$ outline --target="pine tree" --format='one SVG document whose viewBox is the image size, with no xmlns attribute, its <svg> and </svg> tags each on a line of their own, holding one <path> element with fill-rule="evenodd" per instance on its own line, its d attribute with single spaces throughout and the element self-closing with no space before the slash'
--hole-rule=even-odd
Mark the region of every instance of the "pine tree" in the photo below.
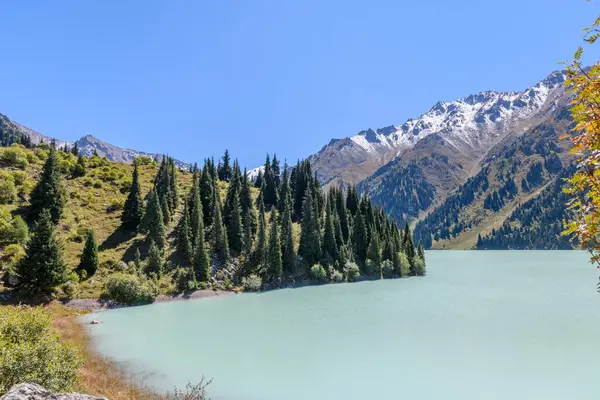
<svg viewBox="0 0 600 400">
<path fill-rule="evenodd" d="M 41 178 L 32 192 L 30 199 L 31 206 L 29 212 L 29 217 L 31 221 L 36 221 L 39 217 L 44 209 L 49 210 L 51 217 L 52 223 L 57 224 L 62 214 L 63 208 L 66 201 L 65 191 L 62 184 L 59 169 L 56 151 L 51 150 L 49 155 L 45 163 Z"/>
<path fill-rule="evenodd" d="M 79 151 L 77 142 L 75 142 L 71 150 L 71 153 L 76 156 L 79 156 Z"/>
<path fill-rule="evenodd" d="M 82 155 L 78 155 L 77 164 L 76 164 L 72 174 L 73 177 L 80 177 L 85 175 L 86 171 L 85 163 L 84 159 Z"/>
<path fill-rule="evenodd" d="M 141 255 L 139 249 L 139 247 L 136 247 L 136 250 L 134 258 L 134 264 L 136 268 L 137 271 L 141 271 L 142 267 Z"/>
<path fill-rule="evenodd" d="M 177 256 L 180 261 L 185 265 L 190 265 L 193 260 L 193 251 L 191 237 L 191 230 L 189 220 L 188 204 L 187 199 L 184 202 L 184 209 L 179 224 L 177 228 Z"/>
<path fill-rule="evenodd" d="M 18 266 L 18 273 L 23 281 L 23 285 L 37 292 L 47 292 L 67 281 L 69 269 L 62 259 L 62 249 L 55 234 L 52 218 L 50 210 L 42 210 L 37 221 L 35 223 L 32 233 L 32 237 L 28 245 L 26 257 L 21 262 Z"/>
<path fill-rule="evenodd" d="M 267 231 L 265 209 L 264 203 L 262 199 L 262 190 L 260 195 L 257 199 L 259 212 L 258 217 L 258 227 L 256 239 L 256 244 L 254 250 L 254 263 L 257 268 L 260 272 L 264 273 L 266 269 L 267 257 Z"/>
<path fill-rule="evenodd" d="M 300 242 L 299 255 L 302 256 L 306 266 L 310 269 L 310 267 L 319 261 L 321 253 L 321 242 L 319 224 L 317 219 L 313 196 L 310 186 L 306 191 L 302 209 L 301 233 Z"/>
<path fill-rule="evenodd" d="M 291 195 L 291 190 L 287 163 L 285 162 L 282 177 L 281 175 L 281 180 L 279 184 L 280 191 L 279 196 L 278 211 L 283 214 L 284 207 L 288 197 Z"/>
<path fill-rule="evenodd" d="M 259 188 L 263 185 L 264 181 L 263 173 L 262 170 L 259 170 L 254 182 L 254 186 L 257 188 Z"/>
<path fill-rule="evenodd" d="M 354 217 L 356 214 L 358 209 L 358 205 L 359 201 L 357 193 L 356 186 L 352 185 L 348 188 L 347 192 L 346 203 L 346 207 L 351 213 Z"/>
<path fill-rule="evenodd" d="M 163 275 L 164 264 L 160 248 L 159 248 L 155 242 L 151 239 L 150 243 L 149 250 L 148 258 L 146 268 L 146 274 L 150 275 L 150 274 L 154 273 L 159 278 Z"/>
<path fill-rule="evenodd" d="M 178 172 L 175 165 L 174 159 L 170 158 L 170 173 L 171 177 L 169 181 L 170 185 L 169 188 L 170 200 L 170 204 L 169 202 L 171 214 L 173 214 L 177 207 L 177 202 L 179 197 L 178 190 Z"/>
<path fill-rule="evenodd" d="M 228 226 L 227 227 L 228 241 L 230 249 L 233 253 L 237 255 L 241 254 L 243 248 L 244 232 L 244 228 L 242 222 L 241 212 L 241 208 L 239 204 L 239 195 L 237 191 L 232 195 L 234 196 L 231 204 L 231 213 Z"/>
<path fill-rule="evenodd" d="M 193 268 L 194 269 L 196 278 L 198 282 L 208 282 L 210 275 L 210 262 L 205 243 L 204 236 L 203 234 L 198 234 L 196 240 L 194 247 Z"/>
<path fill-rule="evenodd" d="M 251 232 L 252 236 L 256 233 L 257 229 L 256 212 L 253 201 L 250 187 L 250 183 L 248 178 L 246 169 L 244 169 L 244 173 L 242 177 L 240 197 L 240 202 L 242 219 L 245 227 L 249 227 Z M 249 243 L 250 247 L 253 243 Z"/>
<path fill-rule="evenodd" d="M 221 181 L 229 182 L 232 175 L 232 171 L 230 163 L 230 156 L 228 150 L 225 150 L 225 152 L 219 169 L 218 170 L 218 176 Z"/>
<path fill-rule="evenodd" d="M 420 259 L 421 257 L 421 260 L 425 261 L 425 254 L 423 245 L 419 242 L 417 248 L 417 254 Z"/>
<path fill-rule="evenodd" d="M 335 237 L 335 229 L 332 214 L 332 204 L 330 203 L 331 199 L 329 199 L 326 208 L 326 213 L 323 240 L 322 248 L 324 264 L 327 266 L 332 265 L 334 261 L 338 259 L 338 249 Z"/>
<path fill-rule="evenodd" d="M 378 231 L 374 230 L 367 252 L 367 260 L 371 260 L 376 266 L 380 266 L 382 261 L 381 249 L 380 244 L 379 236 Z"/>
<path fill-rule="evenodd" d="M 213 181 L 211 173 L 211 164 L 209 160 L 205 160 L 205 164 L 203 169 L 200 181 L 200 195 L 201 199 L 203 216 L 204 220 L 204 224 L 206 228 L 211 227 L 213 222 L 212 220 L 214 207 L 213 202 L 214 197 L 213 188 Z"/>
<path fill-rule="evenodd" d="M 353 236 L 354 252 L 357 258 L 360 263 L 365 263 L 367 256 L 367 247 L 368 245 L 367 232 L 363 215 L 357 211 L 354 223 Z"/>
<path fill-rule="evenodd" d="M 273 158 L 271 164 L 271 170 L 273 175 L 275 187 L 278 194 L 279 194 L 281 181 L 281 172 L 280 163 L 277 157 L 274 153 Z"/>
<path fill-rule="evenodd" d="M 170 208 L 168 198 L 168 196 L 164 196 L 162 199 L 161 210 L 163 217 L 163 222 L 165 226 L 169 224 L 171 218 L 170 213 Z"/>
<path fill-rule="evenodd" d="M 87 230 L 86 240 L 80 261 L 79 268 L 86 271 L 88 277 L 94 275 L 98 267 L 99 262 L 98 255 L 98 247 L 95 235 L 94 230 Z"/>
<path fill-rule="evenodd" d="M 229 255 L 229 250 L 227 234 L 222 218 L 220 197 L 218 193 L 215 192 L 213 202 L 214 206 L 213 215 L 213 225 L 212 229 L 213 235 L 213 252 L 223 264 L 228 261 Z"/>
<path fill-rule="evenodd" d="M 159 249 L 163 249 L 166 241 L 166 236 L 162 213 L 161 209 L 158 202 L 158 198 L 155 192 L 151 191 L 148 197 L 146 212 L 143 219 L 143 226 L 145 231 L 148 232 L 148 238 L 152 240 L 157 245 Z"/>
<path fill-rule="evenodd" d="M 244 228 L 243 253 L 244 257 L 248 260 L 252 253 L 253 237 L 252 230 L 248 215 L 245 216 L 244 223 Z"/>
<path fill-rule="evenodd" d="M 227 191 L 224 205 L 223 206 L 223 220 L 225 225 L 229 227 L 230 220 L 235 208 L 241 206 L 240 202 L 241 190 L 241 173 L 239 169 L 239 165 L 236 160 L 232 171 L 230 175 L 229 185 Z"/>
<path fill-rule="evenodd" d="M 121 218 L 122 227 L 129 230 L 137 230 L 144 214 L 144 210 L 139 181 L 139 175 L 137 163 L 134 163 L 134 168 L 132 178 L 132 182 L 127 199 L 126 200 Z"/>
<path fill-rule="evenodd" d="M 292 210 L 291 195 L 288 191 L 285 201 L 281 220 L 281 239 L 283 256 L 282 265 L 284 274 L 287 276 L 295 275 L 296 269 L 297 255 L 294 246 L 293 228 L 292 219 Z"/>
<path fill-rule="evenodd" d="M 264 194 L 264 201 L 266 206 L 277 206 L 278 202 L 278 190 L 275 176 L 271 164 L 269 155 L 267 154 L 265 165 L 264 176 L 265 187 Z"/>
<path fill-rule="evenodd" d="M 277 210 L 273 209 L 271 217 L 271 224 L 269 236 L 269 243 L 267 259 L 268 280 L 273 281 L 279 279 L 282 274 L 282 251 L 279 232 L 278 215 Z"/>
</svg>

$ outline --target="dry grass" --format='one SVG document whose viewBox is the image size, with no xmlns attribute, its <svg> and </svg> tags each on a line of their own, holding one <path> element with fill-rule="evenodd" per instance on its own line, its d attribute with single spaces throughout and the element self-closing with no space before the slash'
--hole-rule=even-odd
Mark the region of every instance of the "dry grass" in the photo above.
<svg viewBox="0 0 600 400">
<path fill-rule="evenodd" d="M 73 389 L 79 392 L 99 396 L 106 397 L 112 400 L 121 400 L 138 399 L 143 400 L 168 398 L 167 396 L 156 392 L 145 385 L 142 378 L 131 375 L 115 363 L 97 353 L 93 348 L 83 326 L 76 321 L 77 316 L 82 314 L 79 311 L 67 308 L 56 302 L 54 302 L 46 306 L 47 311 L 52 315 L 54 327 L 59 331 L 63 339 L 71 342 L 78 347 L 85 361 L 79 371 L 80 382 Z"/>
</svg>

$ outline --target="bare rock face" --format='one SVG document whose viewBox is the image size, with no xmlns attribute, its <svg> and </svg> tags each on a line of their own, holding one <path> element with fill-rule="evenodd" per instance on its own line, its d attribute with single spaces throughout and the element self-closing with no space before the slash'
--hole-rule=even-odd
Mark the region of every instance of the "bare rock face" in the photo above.
<svg viewBox="0 0 600 400">
<path fill-rule="evenodd" d="M 22 383 L 23 384 L 18 384 L 12 387 L 10 391 L 1 397 L 0 400 L 108 400 L 106 399 L 78 393 L 62 394 L 54 394 L 51 392 L 36 384 Z"/>
</svg>

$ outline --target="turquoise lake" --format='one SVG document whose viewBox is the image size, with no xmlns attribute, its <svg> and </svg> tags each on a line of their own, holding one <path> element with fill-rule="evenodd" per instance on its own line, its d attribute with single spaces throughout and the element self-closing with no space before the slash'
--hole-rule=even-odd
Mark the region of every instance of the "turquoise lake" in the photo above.
<svg viewBox="0 0 600 400">
<path fill-rule="evenodd" d="M 588 261 L 588 253 L 562 251 L 430 251 L 426 253 L 428 274 L 422 277 L 298 288 L 189 301 L 165 303 L 102 312 L 85 316 L 84 320 L 101 319 L 104 323 L 89 327 L 96 349 L 146 378 L 147 383 L 165 390 L 199 380 L 202 375 L 215 379 L 208 389 L 211 399 L 426 399 L 463 400 L 600 399 L 600 355 L 597 350 L 600 339 L 600 295 L 595 291 L 599 273 Z"/>
</svg>

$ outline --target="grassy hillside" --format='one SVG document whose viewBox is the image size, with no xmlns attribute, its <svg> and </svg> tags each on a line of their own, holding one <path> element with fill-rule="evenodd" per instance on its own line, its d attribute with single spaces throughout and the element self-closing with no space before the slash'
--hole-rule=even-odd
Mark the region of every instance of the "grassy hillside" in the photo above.
<svg viewBox="0 0 600 400">
<path fill-rule="evenodd" d="M 64 248 L 64 259 L 71 268 L 76 268 L 83 248 L 85 235 L 89 228 L 95 231 L 99 246 L 100 269 L 92 279 L 81 282 L 79 297 L 98 297 L 106 277 L 119 268 L 119 261 L 127 262 L 132 260 L 138 246 L 143 256 L 147 250 L 143 235 L 132 236 L 119 230 L 121 212 L 131 181 L 133 166 L 128 164 L 111 162 L 106 159 L 94 156 L 86 161 L 86 172 L 84 176 L 72 177 L 77 158 L 73 155 L 58 152 L 63 178 L 63 183 L 67 193 L 67 201 L 63 215 L 57 226 L 57 231 Z M 0 173 L 5 180 L 13 180 L 17 196 L 10 201 L 1 201 L 0 210 L 4 223 L 9 218 L 20 215 L 26 220 L 29 195 L 40 175 L 48 150 L 41 148 L 31 150 L 14 144 L 12 148 L 0 148 Z M 148 159 L 139 167 L 140 183 L 143 195 L 147 194 L 152 187 L 158 167 L 156 163 Z M 180 200 L 182 202 L 191 185 L 191 174 L 180 170 L 178 179 Z M 175 215 L 168 227 L 169 245 L 172 245 L 172 233 L 179 215 Z M 0 255 L 5 263 L 10 263 L 5 245 Z M 166 282 L 162 289 L 167 292 L 169 288 Z"/>
</svg>

